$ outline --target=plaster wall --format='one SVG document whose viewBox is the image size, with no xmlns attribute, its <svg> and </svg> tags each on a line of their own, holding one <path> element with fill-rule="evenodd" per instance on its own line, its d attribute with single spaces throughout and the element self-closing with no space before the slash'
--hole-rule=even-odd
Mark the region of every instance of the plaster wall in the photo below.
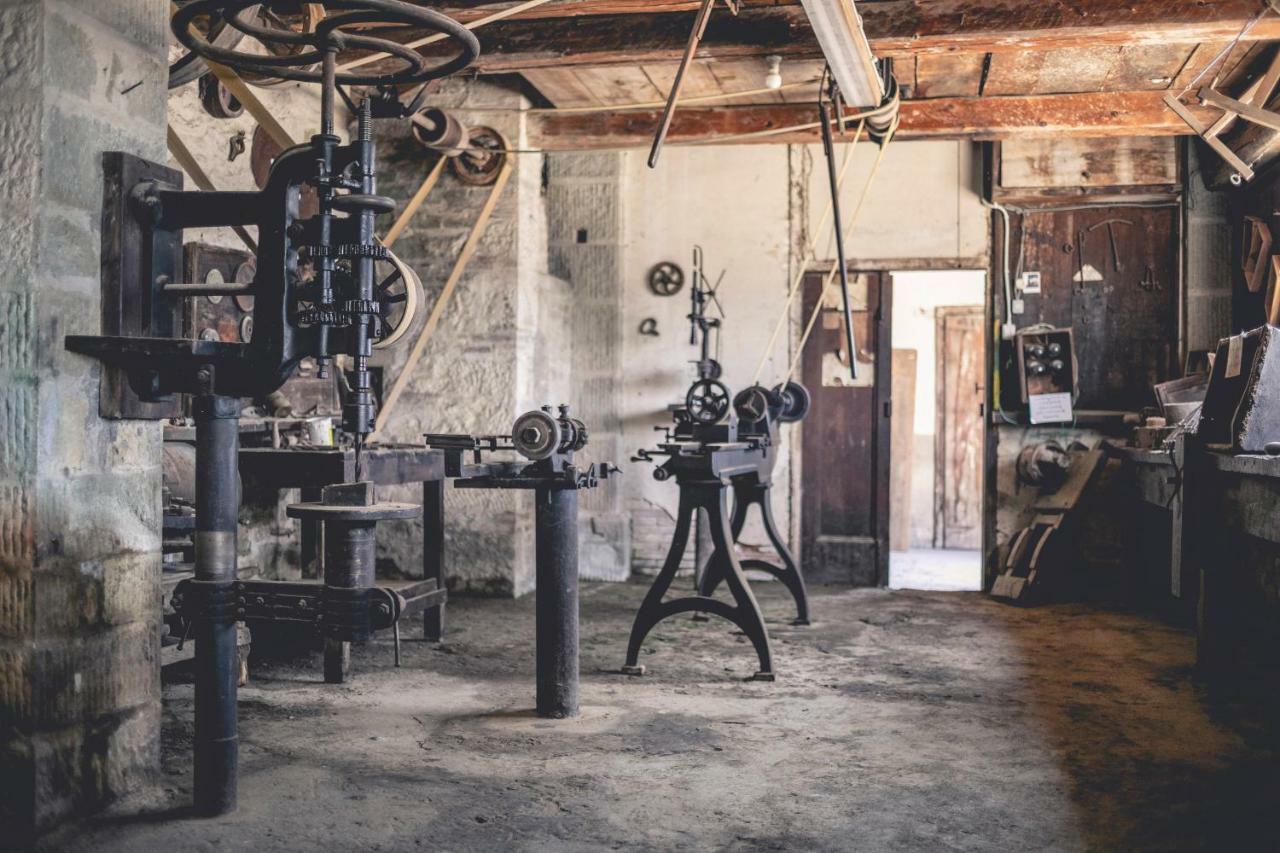
<svg viewBox="0 0 1280 853">
<path fill-rule="evenodd" d="M 688 270 L 692 245 L 702 245 L 712 281 L 727 270 L 721 294 L 727 313 L 720 356 L 728 386 L 736 392 L 751 383 L 794 276 L 802 269 L 828 269 L 835 253 L 830 220 L 823 215 L 830 194 L 820 146 L 758 146 L 669 148 L 657 170 L 648 170 L 641 152 L 625 152 L 627 253 L 623 279 L 625 363 L 622 421 L 628 452 L 654 444 L 653 426 L 671 422 L 665 407 L 682 399 L 693 374 L 694 348 L 688 345 L 687 298 L 652 296 L 646 285 L 647 271 L 658 261 L 673 260 Z M 880 268 L 909 264 L 986 269 L 988 249 L 988 219 L 975 189 L 981 161 L 977 146 L 954 142 L 902 142 L 891 144 L 879 168 L 849 244 L 851 265 Z M 647 467 L 633 465 L 623 487 L 633 526 L 633 567 L 646 572 L 660 566 L 671 534 L 677 493 L 673 485 L 654 482 Z M 798 427 L 785 429 L 774 493 L 774 514 L 795 543 L 798 530 Z M 796 299 L 783 330 L 769 352 L 760 381 L 771 386 L 781 379 L 803 323 Z M 874 145 L 863 143 L 854 151 L 841 196 L 847 228 L 878 153 Z M 763 531 L 753 522 L 742 538 L 749 548 L 764 545 Z M 637 330 L 646 316 L 658 320 L 659 337 L 642 337 Z M 840 145 L 836 156 L 840 163 L 848 146 Z"/>
<path fill-rule="evenodd" d="M 847 230 L 865 190 L 865 202 L 846 248 L 852 263 L 865 265 L 878 261 L 931 261 L 939 265 L 986 269 L 989 239 L 988 218 L 979 193 L 982 160 L 979 146 L 973 143 L 958 141 L 890 142 L 870 188 L 866 189 L 880 149 L 871 143 L 857 145 L 841 189 L 841 210 Z M 816 259 L 829 262 L 836 256 L 830 219 L 822 229 L 818 228 L 830 199 L 829 178 L 821 146 L 792 146 L 793 168 L 798 178 L 797 190 L 804 193 L 805 234 L 813 236 Z M 848 145 L 836 144 L 837 169 L 842 166 Z"/>
<path fill-rule="evenodd" d="M 726 272 L 718 295 L 726 313 L 719 347 L 713 354 L 724 366 L 723 380 L 734 393 L 751 384 L 765 344 L 784 306 L 788 284 L 790 228 L 788 202 L 790 166 L 786 147 L 722 147 L 667 149 L 658 170 L 650 170 L 640 152 L 624 153 L 626 250 L 622 276 L 617 284 L 623 295 L 624 372 L 621 418 L 626 454 L 654 445 L 659 436 L 653 427 L 671 424 L 667 406 L 682 401 L 695 372 L 691 362 L 699 357 L 697 348 L 689 344 L 689 284 L 693 246 L 703 247 L 706 273 L 713 283 Z M 632 515 L 634 569 L 651 572 L 661 566 L 674 526 L 679 492 L 674 482 L 659 483 L 652 478 L 653 465 L 630 464 L 622 481 L 626 508 Z M 775 516 L 785 531 L 791 520 L 790 476 L 792 429 L 784 428 L 773 498 Z M 673 297 L 661 297 L 649 291 L 648 270 L 661 261 L 674 261 L 686 272 L 686 286 Z M 785 341 L 769 358 L 760 381 L 774 385 L 786 370 Z M 754 513 L 742 540 L 750 549 L 767 542 Z M 639 326 L 646 317 L 656 319 L 659 336 L 640 335 Z M 685 561 L 692 567 L 692 548 Z"/>
</svg>

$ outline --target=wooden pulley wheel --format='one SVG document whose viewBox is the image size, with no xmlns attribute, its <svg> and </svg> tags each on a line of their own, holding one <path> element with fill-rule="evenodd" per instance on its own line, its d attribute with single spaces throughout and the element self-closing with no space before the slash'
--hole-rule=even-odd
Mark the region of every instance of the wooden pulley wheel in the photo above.
<svg viewBox="0 0 1280 853">
<path fill-rule="evenodd" d="M 243 114 L 244 108 L 240 101 L 210 72 L 199 79 L 199 93 L 202 105 L 207 113 L 214 118 L 223 119 L 229 119 L 238 117 Z"/>
<path fill-rule="evenodd" d="M 262 5 L 247 18 L 260 26 L 292 31 L 301 34 L 314 33 L 316 27 L 325 17 L 324 7 L 318 3 L 275 3 Z M 310 48 L 308 44 L 286 44 L 272 41 L 265 44 L 267 50 L 272 57 L 298 56 Z M 259 87 L 276 86 L 286 81 L 282 78 L 246 70 L 239 73 L 246 82 Z M 309 68 L 319 68 L 315 64 Z"/>
<path fill-rule="evenodd" d="M 284 150 L 262 126 L 255 126 L 250 153 L 250 168 L 256 186 L 260 189 L 265 188 L 274 161 Z M 310 219 L 319 213 L 319 200 L 314 187 L 309 184 L 305 184 L 300 187 L 298 219 Z"/>
<path fill-rule="evenodd" d="M 506 157 L 507 141 L 498 131 L 489 127 L 479 126 L 470 129 L 466 146 L 458 156 L 451 158 L 450 167 L 456 177 L 462 182 L 476 186 L 488 186 L 494 184 Z"/>
<path fill-rule="evenodd" d="M 422 285 L 418 274 L 388 249 L 388 258 L 377 262 L 375 274 L 379 277 L 375 285 L 375 300 L 379 305 L 382 322 L 381 338 L 372 345 L 375 350 L 387 349 L 398 343 L 410 329 L 425 299 Z"/>
</svg>

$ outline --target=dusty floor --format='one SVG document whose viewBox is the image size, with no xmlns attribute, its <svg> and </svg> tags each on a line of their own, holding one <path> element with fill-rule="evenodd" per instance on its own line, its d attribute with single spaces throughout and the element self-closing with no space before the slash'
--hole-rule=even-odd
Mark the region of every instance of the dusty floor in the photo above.
<svg viewBox="0 0 1280 853">
<path fill-rule="evenodd" d="M 241 694 L 242 771 L 239 812 L 218 820 L 193 820 L 182 813 L 190 789 L 191 686 L 166 687 L 165 781 L 149 802 L 133 802 L 48 846 L 77 850 L 408 850 L 787 849 L 792 850 L 1277 849 L 1278 741 L 1244 706 L 1210 699 L 1193 679 L 1191 635 L 1139 616 L 1062 605 L 1027 612 L 994 603 L 977 594 L 816 590 L 814 627 L 792 629 L 780 587 L 761 583 L 782 675 L 777 683 L 744 682 L 755 666 L 747 645 L 719 622 L 668 621 L 650 638 L 641 680 L 614 674 L 642 585 L 589 585 L 583 594 L 583 717 L 555 723 L 532 718 L 533 601 L 461 600 L 451 604 L 451 633 L 446 645 L 409 644 L 403 669 L 393 670 L 389 643 L 363 648 L 356 682 L 336 688 L 320 685 L 318 666 L 261 668 Z"/>
</svg>

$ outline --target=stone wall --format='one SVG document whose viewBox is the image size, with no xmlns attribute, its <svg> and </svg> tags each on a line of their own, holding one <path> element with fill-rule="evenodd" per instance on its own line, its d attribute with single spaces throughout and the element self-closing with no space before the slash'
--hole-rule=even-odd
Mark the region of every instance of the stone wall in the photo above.
<svg viewBox="0 0 1280 853">
<path fill-rule="evenodd" d="M 548 272 L 541 154 L 514 155 L 514 171 L 474 256 L 383 433 L 385 441 L 420 442 L 426 432 L 507 433 L 518 414 L 546 403 L 569 402 L 570 386 L 567 354 L 568 284 Z M 532 496 L 519 492 L 463 490 L 446 489 L 446 563 L 450 587 L 480 594 L 521 595 L 534 588 Z M 395 251 L 421 275 L 430 306 L 441 290 L 491 189 L 463 184 L 448 170 L 395 244 Z M 523 120 L 516 110 L 528 102 L 513 88 L 490 82 L 449 80 L 432 96 L 432 104 L 455 109 L 466 123 L 495 127 L 517 148 L 523 138 Z M 414 194 L 436 157 L 412 139 L 405 121 L 379 124 L 380 192 L 403 202 Z M 379 555 L 384 567 L 393 564 L 413 575 L 420 564 L 421 522 L 385 525 L 380 531 Z M 389 378 L 399 375 L 412 346 L 406 343 L 382 362 Z M 418 500 L 415 488 L 382 490 L 388 499 Z"/>
<path fill-rule="evenodd" d="M 621 410 L 624 369 L 621 284 L 624 280 L 626 175 L 623 155 L 616 153 L 548 155 L 546 196 L 548 255 L 552 273 L 568 283 L 570 302 L 564 315 L 564 327 L 555 333 L 567 335 L 563 353 L 572 378 L 571 403 L 575 414 L 587 424 L 591 441 L 582 455 L 584 461 L 624 464 L 629 455 L 622 437 Z M 630 574 L 631 521 L 623 511 L 623 483 L 614 478 L 603 487 L 583 494 L 580 504 L 580 576 L 598 580 L 625 580 Z"/>
<path fill-rule="evenodd" d="M 1229 193 L 1210 191 L 1204 186 L 1202 156 L 1198 145 L 1187 143 L 1187 177 L 1184 218 L 1186 235 L 1186 247 L 1184 252 L 1186 301 L 1185 349 L 1214 351 L 1219 340 L 1232 334 L 1232 290 L 1234 270 L 1233 258 L 1231 198 Z M 1210 166 L 1216 166 L 1216 160 L 1210 160 Z"/>
<path fill-rule="evenodd" d="M 165 159 L 165 5 L 134 0 L 104 0 L 92 3 L 0 1 L 0 231 L 0 467 L 0 791 L 0 844 L 24 844 L 34 834 L 76 813 L 82 813 L 133 787 L 158 765 L 159 669 L 160 426 L 153 422 L 105 421 L 98 417 L 98 365 L 62 349 L 64 335 L 99 333 L 102 153 L 121 149 L 156 161 Z"/>
</svg>

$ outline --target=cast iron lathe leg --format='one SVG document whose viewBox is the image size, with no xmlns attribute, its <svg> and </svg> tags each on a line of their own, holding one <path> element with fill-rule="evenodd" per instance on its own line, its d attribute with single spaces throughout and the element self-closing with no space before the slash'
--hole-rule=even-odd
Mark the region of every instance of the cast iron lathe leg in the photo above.
<svg viewBox="0 0 1280 853">
<path fill-rule="evenodd" d="M 238 420 L 240 404 L 237 398 L 210 395 L 198 397 L 195 402 L 197 456 L 196 475 L 197 512 L 195 580 L 203 586 L 207 602 L 221 601 L 227 606 L 194 623 L 195 661 L 194 805 L 197 812 L 210 817 L 235 810 L 237 799 L 238 750 L 237 717 L 238 652 L 236 623 L 230 605 L 237 570 L 238 462 Z"/>
<path fill-rule="evenodd" d="M 444 570 L 444 480 L 423 482 L 423 579 L 436 579 L 438 589 L 444 589 L 446 582 Z M 445 627 L 446 604 L 442 603 L 437 606 L 428 608 L 423 612 L 424 628 L 424 639 L 433 642 L 442 641 Z"/>
<path fill-rule="evenodd" d="M 779 566 L 764 560 L 753 559 L 740 561 L 743 570 L 757 570 L 771 575 L 787 587 L 793 598 L 798 613 L 792 625 L 810 625 L 807 591 L 802 574 L 792 555 L 780 536 L 773 517 L 769 495 L 770 486 L 750 481 L 734 482 L 735 500 L 731 528 L 733 542 L 737 542 L 745 523 L 749 507 L 753 504 L 759 505 L 766 534 L 783 564 Z M 704 572 L 698 593 L 705 596 L 712 596 L 715 590 L 725 579 L 724 570 Z"/>
<path fill-rule="evenodd" d="M 809 605 L 806 586 L 800 569 L 782 538 L 775 523 L 770 500 L 770 485 L 753 484 L 756 502 L 760 507 L 766 533 L 783 564 L 781 571 L 771 572 L 788 587 L 796 604 L 797 614 L 794 625 L 810 625 Z M 762 563 L 765 571 L 778 570 L 778 566 L 762 561 L 751 561 L 751 567 L 744 563 L 744 568 L 758 568 L 757 564 Z"/>
<path fill-rule="evenodd" d="M 539 716 L 554 718 L 576 717 L 579 713 L 579 600 L 578 577 L 578 495 L 575 489 L 540 489 L 536 489 L 536 604 L 537 712 Z"/>
<path fill-rule="evenodd" d="M 717 615 L 737 625 L 752 642 L 759 660 L 759 669 L 754 678 L 761 680 L 774 680 L 771 662 L 771 645 L 759 606 L 751 591 L 729 541 L 729 522 L 726 501 L 726 486 L 719 482 L 688 482 L 680 484 L 680 502 L 675 533 L 663 567 L 641 605 L 632 628 L 623 674 L 643 675 L 644 667 L 637 665 L 640 648 L 649 631 L 663 619 L 683 612 L 704 612 Z M 712 540 L 715 550 L 707 568 L 708 576 L 724 575 L 736 605 L 701 595 L 674 599 L 664 602 L 663 598 L 675 577 L 687 546 L 694 515 L 699 507 L 705 509 L 709 518 Z"/>
</svg>

